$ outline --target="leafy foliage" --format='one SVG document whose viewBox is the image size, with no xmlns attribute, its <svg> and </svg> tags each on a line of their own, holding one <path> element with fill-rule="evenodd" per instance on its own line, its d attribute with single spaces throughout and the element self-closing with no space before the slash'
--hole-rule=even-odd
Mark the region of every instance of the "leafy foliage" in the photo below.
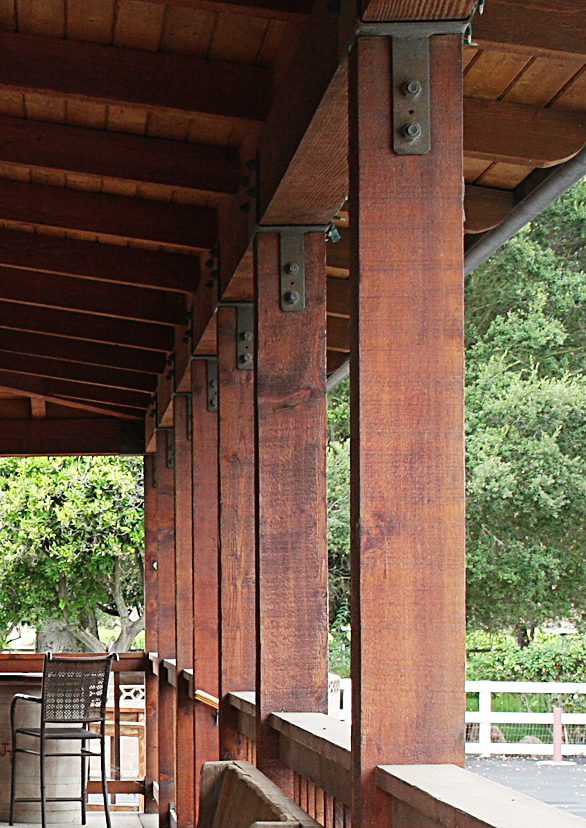
<svg viewBox="0 0 586 828">
<path fill-rule="evenodd" d="M 123 628 L 115 647 L 126 650 L 142 626 L 143 588 L 143 495 L 141 458 L 11 458 L 0 462 L 0 626 L 6 633 L 19 622 L 39 627 L 51 619 L 63 619 L 86 648 L 101 650 L 97 629 L 97 611 L 118 617 Z"/>
</svg>

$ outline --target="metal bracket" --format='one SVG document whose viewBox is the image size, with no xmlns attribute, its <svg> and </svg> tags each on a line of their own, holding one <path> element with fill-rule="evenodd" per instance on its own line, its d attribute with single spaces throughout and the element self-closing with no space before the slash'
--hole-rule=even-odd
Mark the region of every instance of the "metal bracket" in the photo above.
<svg viewBox="0 0 586 828">
<path fill-rule="evenodd" d="M 253 370 L 254 366 L 254 313 L 253 306 L 237 306 L 237 367 L 241 370 Z"/>
<path fill-rule="evenodd" d="M 420 155 L 428 153 L 431 147 L 430 134 L 430 94 L 429 61 L 429 37 L 393 37 L 392 42 L 393 147 L 396 154 L 403 155 Z"/>
<path fill-rule="evenodd" d="M 305 306 L 305 261 L 304 230 L 291 227 L 280 231 L 280 302 L 281 310 L 285 312 L 293 312 L 303 310 Z"/>
<path fill-rule="evenodd" d="M 218 377 L 217 358 L 211 357 L 206 359 L 207 381 L 207 408 L 209 412 L 218 412 Z"/>
<path fill-rule="evenodd" d="M 166 433 L 166 462 L 167 468 L 171 469 L 175 467 L 175 438 L 174 429 L 170 428 L 165 429 Z"/>
</svg>

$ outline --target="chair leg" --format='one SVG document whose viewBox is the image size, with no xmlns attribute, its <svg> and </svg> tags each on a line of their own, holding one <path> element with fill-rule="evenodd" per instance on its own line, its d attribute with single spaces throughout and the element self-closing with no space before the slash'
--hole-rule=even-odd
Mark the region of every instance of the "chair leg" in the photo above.
<svg viewBox="0 0 586 828">
<path fill-rule="evenodd" d="M 81 817 L 82 825 L 86 825 L 86 781 L 87 777 L 86 772 L 86 766 L 87 758 L 84 754 L 86 747 L 86 740 L 82 740 L 81 745 Z"/>
<path fill-rule="evenodd" d="M 105 753 L 105 737 L 103 731 L 100 736 L 100 753 L 101 765 L 102 787 L 107 828 L 111 828 L 111 820 L 109 807 L 107 783 L 106 758 Z"/>
<path fill-rule="evenodd" d="M 16 734 L 14 730 L 14 724 L 12 721 L 12 754 L 11 777 L 10 807 L 9 818 L 9 824 L 11 827 L 14 823 L 15 786 L 16 764 L 16 758 L 17 754 L 16 747 Z"/>
<path fill-rule="evenodd" d="M 45 742 L 44 733 L 41 733 L 40 746 L 40 788 L 41 810 L 41 818 L 42 828 L 46 828 L 46 797 L 45 774 Z"/>
</svg>

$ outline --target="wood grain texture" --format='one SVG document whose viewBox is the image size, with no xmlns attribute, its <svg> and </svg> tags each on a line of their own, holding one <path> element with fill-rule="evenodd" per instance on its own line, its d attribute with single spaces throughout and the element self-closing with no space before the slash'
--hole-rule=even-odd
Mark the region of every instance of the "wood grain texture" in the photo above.
<svg viewBox="0 0 586 828">
<path fill-rule="evenodd" d="M 116 178 L 136 182 L 148 182 L 227 194 L 235 193 L 238 183 L 238 159 L 233 149 L 200 145 L 191 143 L 117 133 L 79 127 L 0 116 L 0 161 L 67 172 L 75 172 Z"/>
<path fill-rule="evenodd" d="M 169 325 L 179 324 L 184 320 L 186 311 L 185 298 L 181 294 L 100 282 L 84 280 L 56 274 L 48 274 L 0 265 L 0 299 L 26 304 L 84 312 L 114 317 L 163 323 Z"/>
<path fill-rule="evenodd" d="M 464 228 L 466 233 L 480 233 L 498 226 L 506 217 L 514 205 L 515 196 L 513 191 L 503 190 L 473 185 L 467 185 L 465 192 L 464 206 L 465 214 Z"/>
<path fill-rule="evenodd" d="M 283 313 L 280 308 L 280 257 L 279 234 L 259 234 L 255 241 L 255 280 L 258 300 L 256 346 L 257 565 L 257 766 L 277 782 L 290 786 L 292 780 L 278 761 L 277 740 L 266 719 L 275 710 L 324 712 L 327 708 L 327 562 L 325 450 L 326 428 L 325 358 L 326 287 L 325 240 L 323 233 L 305 233 L 305 275 L 306 309 L 296 313 Z"/>
<path fill-rule="evenodd" d="M 217 464 L 218 436 L 217 413 L 207 411 L 207 373 L 205 360 L 194 360 L 191 367 L 192 393 L 192 464 L 193 486 L 193 547 L 194 633 L 194 687 L 217 697 L 219 693 L 219 667 L 218 532 L 218 481 Z M 204 763 L 219 760 L 219 731 L 216 725 L 212 709 L 196 702 L 194 714 L 195 736 L 195 800 L 196 812 L 199 807 L 201 776 L 201 769 Z"/>
<path fill-rule="evenodd" d="M 143 350 L 131 347 L 121 347 L 116 345 L 91 342 L 63 336 L 48 335 L 22 330 L 16 330 L 0 327 L 0 350 L 16 354 L 24 354 L 71 362 L 73 366 L 78 365 L 102 366 L 149 374 L 153 377 L 164 369 L 165 357 L 163 353 Z"/>
<path fill-rule="evenodd" d="M 210 208 L 188 205 L 165 203 L 145 198 L 128 198 L 124 196 L 67 189 L 45 184 L 33 184 L 2 179 L 0 183 L 0 219 L 17 222 L 105 234 L 109 236 L 186 246 L 207 248 L 214 245 L 217 235 L 216 212 Z"/>
<path fill-rule="evenodd" d="M 158 603 L 158 654 L 160 658 L 174 658 L 176 651 L 176 622 L 175 521 L 175 505 L 174 470 L 167 465 L 168 439 L 172 439 L 172 429 L 158 429 L 157 434 L 156 465 L 157 499 L 157 559 Z M 159 672 L 159 711 L 158 715 L 159 797 L 160 828 L 169 828 L 169 805 L 175 799 L 174 780 L 175 749 L 176 705 L 174 688 L 167 682 L 164 669 Z"/>
<path fill-rule="evenodd" d="M 288 0 L 251 0 L 150 0 L 150 2 L 164 4 L 171 7 L 208 10 L 216 12 L 232 12 L 236 14 L 244 14 L 248 16 L 257 16 L 267 19 L 304 22 L 311 10 L 311 0 L 297 0 L 293 3 Z"/>
<path fill-rule="evenodd" d="M 541 2 L 537 0 L 492 0 L 485 8 L 485 14 L 476 17 L 473 27 L 474 38 L 483 48 L 494 47 L 530 54 L 586 57 L 586 24 L 582 0 L 563 0 L 559 2 Z"/>
<path fill-rule="evenodd" d="M 0 85 L 24 92 L 34 91 L 75 99 L 130 108 L 140 106 L 153 110 L 191 112 L 250 120 L 263 120 L 268 112 L 270 84 L 270 73 L 262 67 L 207 61 L 186 55 L 155 53 L 141 50 L 30 36 L 8 32 L 0 32 L 0 48 L 5 57 L 0 72 Z"/>
<path fill-rule="evenodd" d="M 462 173 L 462 82 L 460 37 L 438 36 L 430 44 L 432 150 L 425 156 L 395 156 L 391 150 L 390 77 L 390 42 L 383 38 L 360 38 L 351 54 L 350 113 L 350 225 L 353 233 L 351 276 L 352 385 L 351 392 L 351 518 L 353 735 L 353 823 L 374 826 L 388 825 L 388 802 L 374 784 L 373 769 L 382 762 L 463 764 L 465 589 L 464 528 Z M 380 685 L 392 675 L 393 693 L 380 695 Z"/>
<path fill-rule="evenodd" d="M 156 487 L 155 456 L 151 454 L 144 457 L 144 507 L 145 547 L 145 652 L 158 652 L 158 589 L 156 564 L 157 560 L 157 497 Z M 157 813 L 157 805 L 153 795 L 153 782 L 158 779 L 158 680 L 150 668 L 145 671 L 145 813 Z"/>
<path fill-rule="evenodd" d="M 41 456 L 72 455 L 141 454 L 144 448 L 143 422 L 129 422 L 113 417 L 78 417 L 67 419 L 65 427 L 61 420 L 40 419 L 32 421 L 21 419 L 12 420 L 4 418 L 0 432 L 0 456 Z"/>
<path fill-rule="evenodd" d="M 177 620 L 176 631 L 176 665 L 178 674 L 182 669 L 192 669 L 194 657 L 193 526 L 192 460 L 191 431 L 191 406 L 188 394 L 176 394 L 173 405 L 175 445 L 175 557 L 176 599 Z M 195 750 L 194 705 L 188 694 L 185 682 L 178 681 L 177 696 L 175 808 L 178 828 L 187 828 L 194 825 L 195 803 Z"/>
<path fill-rule="evenodd" d="M 198 257 L 132 248 L 118 245 L 104 244 L 12 230 L 4 228 L 0 230 L 0 264 L 47 272 L 98 279 L 103 281 L 182 292 L 195 291 L 199 282 L 200 270 Z"/>
<path fill-rule="evenodd" d="M 105 343 L 109 343 L 153 350 L 169 351 L 173 344 L 173 329 L 169 326 L 159 324 L 117 319 L 103 316 L 71 311 L 66 312 L 32 305 L 26 306 L 0 299 L 0 327 L 49 334 Z"/>
<path fill-rule="evenodd" d="M 471 14 L 474 4 L 474 0 L 362 0 L 362 18 L 367 21 L 433 20 L 460 20 L 465 19 Z"/>
<path fill-rule="evenodd" d="M 573 112 L 514 103 L 481 101 L 465 98 L 464 103 L 464 150 L 468 156 L 493 161 L 523 164 L 533 167 L 547 167 L 566 161 L 580 151 L 586 142 L 586 112 Z"/>
<path fill-rule="evenodd" d="M 236 712 L 227 699 L 227 693 L 254 690 L 256 675 L 255 617 L 256 601 L 255 566 L 255 514 L 254 387 L 254 371 L 240 370 L 237 363 L 237 308 L 219 308 L 218 315 L 219 442 L 218 461 L 220 496 L 220 699 L 220 743 L 222 759 L 246 759 L 246 740 L 238 730 Z"/>
</svg>

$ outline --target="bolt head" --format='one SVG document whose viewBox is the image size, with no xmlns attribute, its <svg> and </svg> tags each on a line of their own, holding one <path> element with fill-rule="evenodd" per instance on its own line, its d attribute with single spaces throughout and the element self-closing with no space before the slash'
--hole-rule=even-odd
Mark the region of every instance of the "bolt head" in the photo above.
<svg viewBox="0 0 586 828">
<path fill-rule="evenodd" d="M 241 340 L 246 342 L 250 342 L 252 339 L 252 333 L 249 331 L 245 331 L 241 333 Z"/>
<path fill-rule="evenodd" d="M 248 364 L 252 362 L 252 355 L 249 353 L 245 353 L 240 356 L 240 362 L 244 364 Z"/>
<path fill-rule="evenodd" d="M 417 80 L 409 80 L 403 85 L 402 90 L 404 96 L 413 99 L 419 96 L 422 91 L 422 87 L 421 83 Z"/>
<path fill-rule="evenodd" d="M 300 269 L 299 264 L 298 264 L 294 262 L 290 262 L 285 265 L 285 272 L 290 275 L 294 275 L 298 274 Z"/>
<path fill-rule="evenodd" d="M 293 305 L 300 301 L 300 294 L 296 291 L 288 291 L 285 295 L 285 300 L 288 304 Z"/>
<path fill-rule="evenodd" d="M 403 126 L 402 130 L 402 134 L 405 139 L 410 142 L 418 140 L 421 136 L 422 132 L 420 124 L 416 122 L 412 122 Z"/>
</svg>

